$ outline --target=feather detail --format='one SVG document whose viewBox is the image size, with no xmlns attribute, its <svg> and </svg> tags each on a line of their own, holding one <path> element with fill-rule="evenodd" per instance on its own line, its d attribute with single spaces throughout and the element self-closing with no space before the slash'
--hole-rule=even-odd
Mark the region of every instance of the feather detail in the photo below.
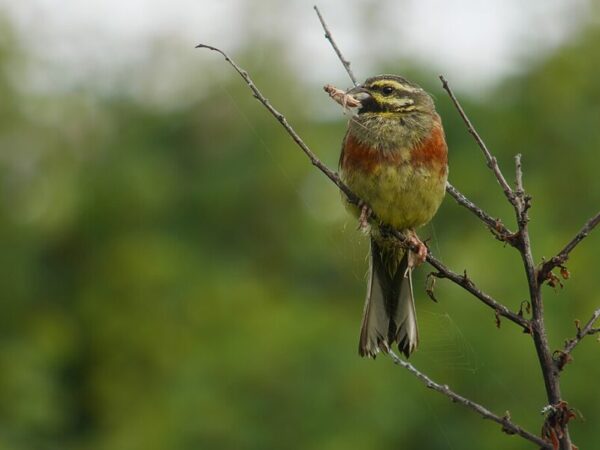
<svg viewBox="0 0 600 450">
<path fill-rule="evenodd" d="M 361 356 L 375 357 L 379 351 L 388 351 L 394 343 L 398 343 L 399 350 L 408 358 L 418 345 L 418 334 L 412 284 L 412 273 L 408 266 L 408 252 L 398 247 L 383 249 L 372 237 L 371 244 L 369 275 L 367 292 L 363 314 L 359 344 L 359 352 Z"/>
</svg>

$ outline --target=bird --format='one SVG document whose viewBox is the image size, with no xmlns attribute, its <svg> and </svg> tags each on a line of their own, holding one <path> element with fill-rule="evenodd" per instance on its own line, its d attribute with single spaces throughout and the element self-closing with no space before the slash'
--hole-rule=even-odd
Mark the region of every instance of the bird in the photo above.
<svg viewBox="0 0 600 450">
<path fill-rule="evenodd" d="M 368 280 L 359 341 L 359 355 L 374 358 L 380 351 L 388 353 L 396 342 L 400 351 L 408 358 L 418 346 L 419 339 L 412 281 L 412 270 L 426 259 L 428 248 L 417 236 L 416 230 L 431 221 L 443 201 L 448 173 L 448 150 L 441 119 L 429 94 L 417 84 L 397 75 L 381 75 L 370 78 L 346 92 L 346 97 L 355 101 L 350 105 L 358 105 L 356 112 L 350 119 L 343 141 L 339 162 L 340 178 L 361 201 L 358 206 L 345 199 L 346 208 L 357 217 L 370 238 L 370 250 Z M 381 223 L 403 232 L 416 251 L 407 250 L 405 245 L 365 220 L 372 212 Z"/>
</svg>

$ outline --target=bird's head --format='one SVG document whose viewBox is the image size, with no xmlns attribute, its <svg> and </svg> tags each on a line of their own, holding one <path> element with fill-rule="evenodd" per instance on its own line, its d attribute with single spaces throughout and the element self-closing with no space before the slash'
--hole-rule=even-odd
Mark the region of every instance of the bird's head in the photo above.
<svg viewBox="0 0 600 450">
<path fill-rule="evenodd" d="M 346 92 L 360 102 L 358 114 L 350 120 L 349 129 L 350 133 L 364 143 L 374 148 L 387 149 L 409 148 L 424 140 L 431 131 L 435 122 L 439 120 L 433 101 L 429 94 L 417 85 L 399 76 L 393 75 L 380 75 L 366 80 L 363 84 Z"/>
<path fill-rule="evenodd" d="M 399 76 L 393 75 L 382 75 L 374 77 L 368 78 L 364 83 L 348 91 L 347 94 L 351 95 L 362 103 L 357 114 L 393 116 L 401 116 L 409 114 L 431 114 L 435 111 L 433 101 L 428 93 L 419 86 Z"/>
</svg>

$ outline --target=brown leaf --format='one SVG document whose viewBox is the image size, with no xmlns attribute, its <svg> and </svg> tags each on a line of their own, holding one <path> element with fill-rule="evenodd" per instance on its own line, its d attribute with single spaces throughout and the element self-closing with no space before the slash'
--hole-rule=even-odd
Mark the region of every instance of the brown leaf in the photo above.
<svg viewBox="0 0 600 450">
<path fill-rule="evenodd" d="M 434 290 L 437 278 L 436 279 L 436 275 L 434 272 L 430 272 L 427 276 L 426 283 L 426 291 L 427 295 L 431 298 L 431 300 L 437 303 L 438 301 L 434 294 Z"/>
</svg>

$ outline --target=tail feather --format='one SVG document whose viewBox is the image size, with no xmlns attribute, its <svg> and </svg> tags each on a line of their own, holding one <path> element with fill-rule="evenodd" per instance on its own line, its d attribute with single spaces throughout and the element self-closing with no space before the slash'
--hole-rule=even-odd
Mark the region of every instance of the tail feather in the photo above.
<svg viewBox="0 0 600 450">
<path fill-rule="evenodd" d="M 408 252 L 400 249 L 388 250 L 394 254 L 385 254 L 375 240 L 371 238 L 371 246 L 367 293 L 364 307 L 359 346 L 359 352 L 361 356 L 375 357 L 380 350 L 385 351 L 389 350 L 396 341 L 400 350 L 408 357 L 416 348 L 418 344 L 418 334 L 412 284 L 411 271 L 408 267 Z M 404 253 L 398 255 L 399 250 Z"/>
</svg>

